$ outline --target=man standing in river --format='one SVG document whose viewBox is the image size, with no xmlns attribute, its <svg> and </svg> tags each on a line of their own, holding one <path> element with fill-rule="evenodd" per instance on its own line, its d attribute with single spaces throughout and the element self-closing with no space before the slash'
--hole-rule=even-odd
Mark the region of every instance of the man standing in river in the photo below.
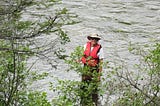
<svg viewBox="0 0 160 106">
<path fill-rule="evenodd" d="M 84 73 L 82 73 L 82 82 L 87 83 L 88 86 L 93 86 L 93 89 L 90 89 L 93 91 L 90 91 L 91 93 L 88 97 L 84 98 L 82 96 L 81 100 L 82 98 L 81 102 L 82 106 L 86 106 L 86 105 L 83 100 L 86 99 L 90 98 L 89 96 L 91 96 L 92 100 L 96 106 L 98 106 L 98 87 L 100 80 L 100 78 L 102 70 L 102 62 L 104 57 L 103 50 L 102 46 L 97 42 L 102 38 L 97 34 L 92 34 L 87 37 L 89 41 L 84 45 L 84 52 L 83 56 L 81 60 L 84 65 L 84 69 L 85 69 Z M 85 86 L 84 88 L 83 86 L 82 89 L 85 93 L 86 89 Z"/>
</svg>

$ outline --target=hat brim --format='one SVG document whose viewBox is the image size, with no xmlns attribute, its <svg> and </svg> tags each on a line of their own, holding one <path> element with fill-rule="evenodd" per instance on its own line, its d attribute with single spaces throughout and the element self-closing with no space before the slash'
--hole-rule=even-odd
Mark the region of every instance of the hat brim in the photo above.
<svg viewBox="0 0 160 106">
<path fill-rule="evenodd" d="M 99 40 L 102 38 L 96 37 L 87 36 L 87 39 L 90 40 L 92 39 L 90 38 L 95 38 Z"/>
</svg>

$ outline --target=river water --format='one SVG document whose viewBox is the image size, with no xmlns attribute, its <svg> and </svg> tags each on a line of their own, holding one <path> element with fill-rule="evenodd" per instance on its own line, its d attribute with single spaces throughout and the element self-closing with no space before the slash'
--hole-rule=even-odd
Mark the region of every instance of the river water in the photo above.
<svg viewBox="0 0 160 106">
<path fill-rule="evenodd" d="M 130 44 L 137 45 L 152 44 L 160 41 L 160 0 L 62 0 L 61 6 L 68 8 L 72 12 L 77 14 L 80 21 L 82 22 L 74 25 L 66 26 L 63 29 L 67 31 L 70 38 L 71 42 L 66 45 L 65 48 L 68 54 L 73 51 L 75 47 L 84 45 L 87 40 L 87 36 L 91 33 L 98 33 L 102 38 L 101 43 L 104 50 L 105 57 L 104 61 L 108 61 L 111 63 L 118 62 L 122 59 L 129 67 L 138 62 L 137 56 L 133 55 L 134 54 L 129 53 L 128 48 Z M 57 63 L 59 65 L 57 69 L 53 69 L 50 65 L 44 62 L 39 60 L 39 61 L 35 63 L 34 68 L 35 70 L 39 70 L 41 72 L 47 71 L 50 76 L 59 77 L 57 78 L 63 79 L 80 80 L 80 76 L 73 72 L 68 72 L 62 71 L 67 66 L 62 62 Z M 48 77 L 44 79 L 39 81 L 38 81 L 33 84 L 32 88 L 41 90 L 42 91 L 46 91 L 48 94 L 48 98 L 51 99 L 53 98 L 53 93 L 49 89 L 49 82 L 54 80 L 53 77 Z M 33 58 L 28 61 L 32 62 L 37 59 Z M 107 69 L 103 69 L 104 74 L 107 73 Z"/>
</svg>

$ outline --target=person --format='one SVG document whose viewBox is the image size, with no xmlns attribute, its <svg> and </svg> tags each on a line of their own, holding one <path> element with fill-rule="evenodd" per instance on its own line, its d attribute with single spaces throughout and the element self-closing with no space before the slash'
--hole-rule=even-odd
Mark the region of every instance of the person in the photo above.
<svg viewBox="0 0 160 106">
<path fill-rule="evenodd" d="M 88 42 L 84 45 L 84 52 L 82 57 L 81 60 L 84 65 L 84 68 L 87 69 L 88 72 L 86 72 L 82 73 L 82 82 L 84 82 L 88 84 L 89 87 L 90 83 L 92 83 L 92 85 L 95 85 L 93 90 L 90 95 L 91 95 L 92 100 L 96 106 L 98 106 L 98 85 L 100 81 L 100 78 L 102 70 L 102 65 L 104 56 L 103 52 L 103 48 L 102 48 L 101 44 L 98 43 L 101 38 L 98 34 L 92 34 L 87 37 L 88 38 Z M 84 91 L 85 93 L 86 89 L 87 88 L 83 87 L 82 88 Z M 82 102 L 83 102 L 84 98 L 82 96 Z M 84 104 L 84 106 L 87 104 L 83 103 L 82 104 Z"/>
</svg>

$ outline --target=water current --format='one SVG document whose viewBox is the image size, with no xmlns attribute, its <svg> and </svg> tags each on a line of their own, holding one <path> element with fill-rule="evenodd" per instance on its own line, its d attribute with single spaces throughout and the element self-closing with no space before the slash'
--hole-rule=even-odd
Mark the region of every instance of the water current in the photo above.
<svg viewBox="0 0 160 106">
<path fill-rule="evenodd" d="M 73 25 L 63 27 L 68 32 L 71 42 L 66 45 L 65 48 L 68 54 L 73 51 L 75 47 L 84 45 L 87 40 L 87 36 L 91 33 L 98 33 L 102 38 L 101 43 L 104 50 L 105 57 L 104 61 L 108 61 L 111 63 L 117 62 L 121 60 L 125 61 L 129 67 L 138 62 L 137 57 L 130 53 L 129 54 L 128 48 L 130 44 L 136 44 L 140 45 L 149 44 L 160 41 L 160 0 L 62 0 L 61 6 L 68 8 L 71 12 L 75 13 L 79 16 L 78 18 L 83 22 Z M 44 62 L 39 60 L 33 67 L 40 72 L 44 72 L 44 71 L 48 72 L 50 76 L 59 77 L 57 78 L 63 79 L 80 80 L 80 76 L 73 72 L 66 72 L 62 70 L 67 66 L 63 62 L 59 62 L 57 69 L 53 69 L 50 65 Z M 38 89 L 42 91 L 46 91 L 48 94 L 48 99 L 52 99 L 53 96 L 51 91 L 49 89 L 49 82 L 55 81 L 52 77 L 48 77 L 44 79 L 36 82 L 32 86 L 33 89 Z M 33 58 L 28 61 L 32 63 L 35 59 Z M 104 74 L 108 71 L 104 68 L 103 70 Z"/>
</svg>

